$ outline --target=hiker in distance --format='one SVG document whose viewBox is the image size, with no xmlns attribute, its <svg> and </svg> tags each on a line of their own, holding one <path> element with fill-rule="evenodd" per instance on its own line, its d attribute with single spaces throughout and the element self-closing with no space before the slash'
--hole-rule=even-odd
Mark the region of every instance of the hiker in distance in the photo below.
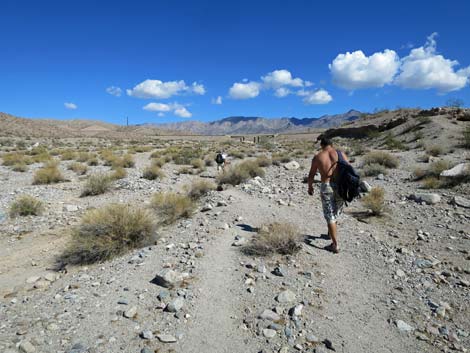
<svg viewBox="0 0 470 353">
<path fill-rule="evenodd" d="M 225 171 L 225 167 L 227 160 L 227 154 L 222 152 L 223 151 L 218 151 L 216 156 L 215 161 L 217 165 L 217 171 L 222 170 L 223 172 Z"/>
<path fill-rule="evenodd" d="M 343 206 L 344 202 L 338 193 L 338 186 L 335 179 L 338 173 L 337 167 L 339 158 L 343 158 L 347 163 L 348 160 L 345 154 L 333 148 L 331 140 L 324 137 L 320 140 L 321 151 L 312 159 L 311 167 L 308 178 L 308 194 L 313 195 L 314 191 L 313 184 L 315 175 L 319 170 L 321 177 L 320 193 L 324 217 L 327 223 L 328 229 L 328 234 L 333 242 L 324 249 L 338 254 L 339 250 L 337 239 L 337 220 Z"/>
</svg>

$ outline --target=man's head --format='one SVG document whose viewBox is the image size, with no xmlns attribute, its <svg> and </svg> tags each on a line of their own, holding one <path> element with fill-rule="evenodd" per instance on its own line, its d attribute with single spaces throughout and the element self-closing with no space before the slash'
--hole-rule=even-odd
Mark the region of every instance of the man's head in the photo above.
<svg viewBox="0 0 470 353">
<path fill-rule="evenodd" d="M 323 150 L 325 148 L 332 145 L 332 141 L 328 138 L 326 137 L 322 137 L 320 140 L 320 145 Z"/>
</svg>

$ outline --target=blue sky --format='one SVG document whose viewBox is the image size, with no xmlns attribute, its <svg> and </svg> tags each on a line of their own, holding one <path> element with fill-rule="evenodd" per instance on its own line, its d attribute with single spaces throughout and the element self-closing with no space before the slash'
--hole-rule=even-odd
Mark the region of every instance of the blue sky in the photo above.
<svg viewBox="0 0 470 353">
<path fill-rule="evenodd" d="M 88 118 L 124 124 L 127 115 L 131 123 L 184 121 L 189 119 L 207 121 L 235 115 L 274 117 L 289 116 L 310 117 L 343 112 L 353 108 L 364 112 L 378 108 L 443 106 L 449 98 L 458 98 L 470 105 L 470 28 L 468 21 L 470 2 L 465 0 L 443 1 L 395 1 L 378 5 L 376 1 L 244 1 L 87 1 L 41 1 L 3 0 L 0 5 L 0 111 L 23 117 Z"/>
</svg>

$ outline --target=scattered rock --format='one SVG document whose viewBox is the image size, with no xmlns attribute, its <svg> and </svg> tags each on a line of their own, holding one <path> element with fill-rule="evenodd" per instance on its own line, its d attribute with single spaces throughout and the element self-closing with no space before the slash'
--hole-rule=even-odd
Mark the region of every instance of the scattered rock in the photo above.
<svg viewBox="0 0 470 353">
<path fill-rule="evenodd" d="M 414 330 L 414 328 L 405 322 L 401 320 L 396 320 L 395 323 L 399 331 L 404 332 L 410 332 Z"/>
<path fill-rule="evenodd" d="M 300 168 L 300 164 L 299 163 L 295 161 L 290 161 L 292 162 L 289 162 L 285 164 L 284 163 L 284 168 L 287 170 L 296 170 Z"/>
<path fill-rule="evenodd" d="M 134 306 L 130 308 L 123 313 L 123 316 L 127 318 L 134 318 L 136 316 L 137 312 L 137 308 L 138 307 Z"/>
<path fill-rule="evenodd" d="M 424 202 L 431 205 L 439 203 L 441 200 L 441 196 L 435 193 L 415 193 L 413 196 L 414 200 L 418 202 Z"/>
<path fill-rule="evenodd" d="M 177 341 L 177 339 L 173 336 L 169 334 L 160 334 L 156 336 L 159 340 L 160 342 L 165 343 L 173 343 Z"/>
<path fill-rule="evenodd" d="M 295 301 L 296 297 L 295 293 L 289 290 L 285 290 L 283 291 L 277 295 L 276 300 L 280 303 L 287 303 Z"/>
<path fill-rule="evenodd" d="M 141 332 L 140 337 L 144 339 L 148 339 L 149 340 L 153 338 L 153 334 L 151 330 L 145 330 Z"/>
<path fill-rule="evenodd" d="M 272 310 L 266 309 L 259 315 L 260 320 L 261 319 L 273 321 L 278 321 L 280 320 L 280 316 Z"/>
<path fill-rule="evenodd" d="M 467 199 L 459 196 L 454 196 L 453 201 L 452 199 L 453 204 L 457 205 L 458 206 L 466 208 L 470 208 L 470 200 Z"/>
<path fill-rule="evenodd" d="M 32 353 L 36 352 L 36 348 L 34 347 L 32 343 L 27 340 L 23 341 L 21 341 L 18 347 L 21 352 L 28 353 Z"/>
<path fill-rule="evenodd" d="M 181 310 L 184 305 L 184 299 L 180 297 L 179 297 L 175 299 L 167 305 L 166 309 L 168 312 L 172 312 L 175 313 Z"/>
<path fill-rule="evenodd" d="M 181 285 L 186 276 L 183 274 L 173 270 L 169 269 L 164 270 L 158 274 L 156 276 L 152 281 L 154 283 L 163 287 L 170 288 L 176 287 Z"/>
<path fill-rule="evenodd" d="M 276 336 L 277 333 L 276 330 L 270 329 L 263 329 L 263 333 L 264 337 L 268 338 L 272 338 Z"/>
</svg>

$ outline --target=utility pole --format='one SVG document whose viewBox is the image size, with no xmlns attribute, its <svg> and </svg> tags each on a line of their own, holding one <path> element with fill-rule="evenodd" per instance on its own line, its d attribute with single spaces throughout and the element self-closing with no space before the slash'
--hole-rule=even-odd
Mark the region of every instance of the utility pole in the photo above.
<svg viewBox="0 0 470 353">
<path fill-rule="evenodd" d="M 129 124 L 129 120 L 127 115 L 126 120 L 126 125 L 128 128 Z"/>
</svg>

